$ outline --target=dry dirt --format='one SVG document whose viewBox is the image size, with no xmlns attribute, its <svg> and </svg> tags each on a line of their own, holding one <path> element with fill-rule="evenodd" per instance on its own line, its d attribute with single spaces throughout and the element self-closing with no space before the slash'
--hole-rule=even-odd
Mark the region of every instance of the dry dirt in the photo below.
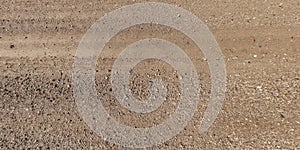
<svg viewBox="0 0 300 150">
<path fill-rule="evenodd" d="M 145 100 L 150 95 L 146 89 L 150 79 L 155 78 L 160 78 L 168 83 L 168 97 L 166 102 L 156 111 L 147 115 L 134 113 L 123 108 L 114 98 L 111 89 L 110 80 L 111 66 L 118 53 L 128 44 L 145 37 L 158 37 L 166 39 L 180 45 L 193 60 L 197 67 L 203 89 L 198 111 L 185 129 L 172 139 L 160 145 L 153 147 L 153 149 L 300 149 L 300 15 L 300 2 L 296 0 L 283 1 L 277 0 L 200 0 L 164 0 L 164 2 L 177 5 L 190 11 L 206 23 L 216 38 L 222 50 L 227 68 L 227 87 L 226 98 L 222 109 L 217 119 L 208 131 L 203 134 L 198 133 L 197 128 L 207 104 L 210 85 L 208 67 L 203 55 L 189 38 L 185 37 L 182 33 L 168 27 L 148 24 L 134 26 L 121 32 L 108 43 L 102 56 L 98 62 L 96 73 L 97 92 L 104 97 L 101 101 L 111 116 L 127 125 L 135 127 L 150 127 L 160 123 L 170 115 L 176 108 L 178 96 L 178 77 L 174 74 L 174 70 L 167 64 L 158 60 L 146 60 L 137 65 L 132 72 L 130 85 L 135 96 L 141 100 Z M 81 39 L 90 26 L 103 15 L 119 7 L 137 2 L 146 2 L 141 0 L 89 0 L 85 1 L 75 0 L 70 1 L 64 0 L 58 1 L 38 0 L 0 0 L 0 7 L 0 144 L 1 149 L 125 149 L 105 141 L 94 133 L 84 122 L 77 111 L 76 103 L 73 97 L 71 79 L 72 66 L 76 49 Z"/>
</svg>

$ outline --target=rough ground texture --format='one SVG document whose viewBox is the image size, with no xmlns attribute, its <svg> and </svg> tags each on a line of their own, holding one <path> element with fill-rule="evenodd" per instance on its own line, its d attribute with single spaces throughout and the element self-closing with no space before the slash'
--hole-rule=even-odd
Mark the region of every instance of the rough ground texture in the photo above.
<svg viewBox="0 0 300 150">
<path fill-rule="evenodd" d="M 163 2 L 177 5 L 190 11 L 206 22 L 216 38 L 223 52 L 227 67 L 228 79 L 226 98 L 221 112 L 211 128 L 203 134 L 198 133 L 197 128 L 207 104 L 210 84 L 207 64 L 201 53 L 195 47 L 192 42 L 181 33 L 168 27 L 155 25 L 141 25 L 135 26 L 121 32 L 108 43 L 102 58 L 99 58 L 96 73 L 96 79 L 97 91 L 104 96 L 101 101 L 109 113 L 117 120 L 133 127 L 149 127 L 161 123 L 175 109 L 178 95 L 178 79 L 172 68 L 163 62 L 156 60 L 147 60 L 137 65 L 133 70 L 130 83 L 134 96 L 142 100 L 148 97 L 147 85 L 150 78 L 160 78 L 171 83 L 169 87 L 168 100 L 156 111 L 147 115 L 136 114 L 123 108 L 113 97 L 109 80 L 111 72 L 111 66 L 119 51 L 123 49 L 128 43 L 144 37 L 159 37 L 170 40 L 179 45 L 184 49 L 196 64 L 203 88 L 201 100 L 198 107 L 198 111 L 185 129 L 172 139 L 151 149 L 300 149 L 300 15 L 300 2 L 296 0 L 283 1 L 275 0 L 253 0 L 249 1 L 239 0 L 204 0 L 200 1 L 190 0 L 164 0 Z M 31 0 L 20 0 L 14 1 L 2 0 L 0 8 L 0 149 L 108 149 L 123 149 L 123 148 L 105 141 L 94 133 L 84 122 L 78 113 L 72 91 L 71 76 L 73 60 L 76 49 L 85 32 L 99 18 L 110 11 L 124 5 L 145 1 L 111 0 L 63 1 Z"/>
</svg>

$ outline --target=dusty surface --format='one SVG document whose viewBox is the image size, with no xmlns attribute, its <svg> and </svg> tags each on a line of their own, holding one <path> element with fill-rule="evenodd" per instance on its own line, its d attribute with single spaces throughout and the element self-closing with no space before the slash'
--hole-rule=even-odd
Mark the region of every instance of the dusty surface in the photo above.
<svg viewBox="0 0 300 150">
<path fill-rule="evenodd" d="M 107 46 L 103 55 L 104 59 L 100 58 L 96 72 L 97 76 L 97 91 L 104 97 L 101 101 L 112 116 L 125 124 L 135 127 L 149 127 L 160 123 L 175 109 L 178 96 L 178 79 L 172 68 L 163 62 L 156 60 L 148 60 L 141 63 L 134 69 L 131 79 L 133 95 L 142 100 L 149 96 L 146 89 L 148 82 L 151 78 L 160 78 L 170 83 L 167 101 L 156 111 L 147 115 L 136 114 L 121 107 L 112 95 L 110 84 L 111 65 L 116 56 L 128 43 L 144 37 L 159 37 L 170 40 L 179 45 L 184 49 L 196 64 L 203 88 L 198 110 L 193 119 L 183 131 L 175 137 L 163 144 L 154 147 L 154 149 L 294 149 L 300 149 L 300 25 L 300 3 L 296 0 L 291 0 L 284 2 L 277 0 L 267 1 L 253 0 L 249 1 L 237 0 L 219 1 L 215 0 L 193 1 L 170 0 L 165 2 L 174 4 L 189 10 L 206 22 L 220 45 L 226 61 L 228 77 L 228 83 L 226 97 L 222 110 L 211 128 L 205 134 L 198 134 L 197 128 L 207 103 L 209 90 L 209 71 L 203 56 L 188 38 L 178 32 L 167 27 L 152 25 L 142 25 L 133 27 L 123 31 L 113 38 Z M 10 1 L 2 0 L 0 7 L 0 112 L 0 149 L 21 149 L 25 148 L 60 149 L 121 149 L 123 148 L 105 141 L 90 130 L 78 114 L 72 91 L 71 76 L 73 57 L 80 40 L 89 27 L 99 18 L 109 11 L 134 2 L 121 0 L 103 1 L 90 0 L 86 1 L 35 1 L 31 0 L 23 1 Z"/>
</svg>

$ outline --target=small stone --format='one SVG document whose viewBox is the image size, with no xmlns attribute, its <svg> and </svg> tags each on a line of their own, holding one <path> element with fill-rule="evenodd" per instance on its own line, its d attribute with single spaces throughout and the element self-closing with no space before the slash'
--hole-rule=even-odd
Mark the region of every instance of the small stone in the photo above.
<svg viewBox="0 0 300 150">
<path fill-rule="evenodd" d="M 233 57 L 232 60 L 237 60 L 239 58 L 237 57 Z"/>
<path fill-rule="evenodd" d="M 257 86 L 257 89 L 260 91 L 262 91 L 262 86 Z"/>
</svg>

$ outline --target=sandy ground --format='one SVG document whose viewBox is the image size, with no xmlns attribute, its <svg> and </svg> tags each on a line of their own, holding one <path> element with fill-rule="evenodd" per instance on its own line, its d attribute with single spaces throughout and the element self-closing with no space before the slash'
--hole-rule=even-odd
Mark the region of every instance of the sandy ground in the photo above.
<svg viewBox="0 0 300 150">
<path fill-rule="evenodd" d="M 296 0 L 283 1 L 275 0 L 253 0 L 249 1 L 239 0 L 204 0 L 200 1 L 166 0 L 166 3 L 175 4 L 192 12 L 206 23 L 216 38 L 223 52 L 227 68 L 227 87 L 226 98 L 221 112 L 211 128 L 203 134 L 198 133 L 197 128 L 207 104 L 210 84 L 209 78 L 210 74 L 204 57 L 196 48 L 192 41 L 176 30 L 164 26 L 144 24 L 132 27 L 121 32 L 108 43 L 103 54 L 103 58 L 99 59 L 96 72 L 96 79 L 97 91 L 104 97 L 101 101 L 109 113 L 117 120 L 127 125 L 135 127 L 150 127 L 160 123 L 170 115 L 175 109 L 178 96 L 178 79 L 174 74 L 174 70 L 164 62 L 156 60 L 148 60 L 139 64 L 134 69 L 130 80 L 133 93 L 137 98 L 144 100 L 149 94 L 146 88 L 150 78 L 160 78 L 170 83 L 167 101 L 155 112 L 145 115 L 134 113 L 121 107 L 112 95 L 110 82 L 111 66 L 119 51 L 130 42 L 145 37 L 160 37 L 174 42 L 183 48 L 196 64 L 203 88 L 201 100 L 198 107 L 198 111 L 185 129 L 172 139 L 160 145 L 153 147 L 153 149 L 300 149 L 300 15 L 300 2 Z M 81 39 L 89 27 L 98 19 L 110 11 L 125 5 L 145 1 L 97 0 L 78 1 L 80 0 L 45 1 L 24 0 L 10 1 L 2 0 L 0 7 L 0 114 L 0 149 L 125 149 L 105 141 L 90 130 L 79 115 L 72 92 L 71 75 L 74 55 Z"/>
</svg>

